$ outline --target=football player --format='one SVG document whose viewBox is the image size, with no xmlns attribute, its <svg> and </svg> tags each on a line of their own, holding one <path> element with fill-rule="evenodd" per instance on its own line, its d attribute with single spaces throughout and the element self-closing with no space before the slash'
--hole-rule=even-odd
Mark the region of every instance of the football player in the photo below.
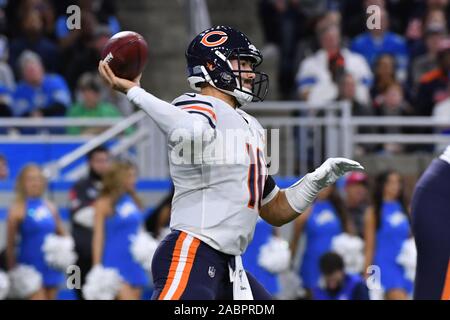
<svg viewBox="0 0 450 320">
<path fill-rule="evenodd" d="M 242 32 L 226 26 L 217 26 L 204 31 L 194 38 L 186 50 L 188 81 L 195 92 L 183 94 L 170 103 L 161 100 L 140 87 L 138 78 L 133 81 L 117 78 L 106 62 L 100 61 L 99 71 L 105 81 L 114 89 L 126 93 L 129 100 L 147 113 L 168 136 L 170 171 L 175 189 L 172 206 L 170 227 L 172 231 L 160 244 L 153 258 L 152 269 L 155 290 L 153 299 L 270 299 L 271 297 L 252 275 L 244 271 L 241 256 L 252 239 L 258 215 L 274 226 L 280 226 L 291 221 L 307 209 L 321 189 L 333 183 L 348 171 L 364 169 L 358 162 L 343 158 L 330 158 L 318 168 L 287 189 L 280 190 L 269 175 L 263 150 L 265 142 L 258 121 L 239 108 L 249 103 L 264 100 L 268 89 L 268 76 L 256 70 L 263 60 L 261 53 Z M 234 147 L 229 147 L 222 138 L 231 132 L 239 132 Z M 219 152 L 223 146 L 226 152 Z"/>
<path fill-rule="evenodd" d="M 450 300 L 450 213 L 449 209 L 450 205 L 450 199 L 449 195 L 450 185 L 450 147 L 449 145 L 441 156 L 433 161 L 420 178 L 416 185 L 412 199 L 411 205 L 412 213 L 412 227 L 415 239 L 417 251 L 417 262 L 415 283 L 414 290 L 414 299 L 422 300 L 426 299 L 439 300 Z"/>
</svg>

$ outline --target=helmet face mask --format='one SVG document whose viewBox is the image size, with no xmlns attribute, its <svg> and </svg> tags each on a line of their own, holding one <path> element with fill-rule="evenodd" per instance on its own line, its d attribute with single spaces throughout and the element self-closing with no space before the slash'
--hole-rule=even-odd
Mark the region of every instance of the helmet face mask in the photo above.
<svg viewBox="0 0 450 320">
<path fill-rule="evenodd" d="M 186 56 L 188 64 L 188 80 L 192 88 L 198 91 L 201 84 L 208 83 L 219 90 L 235 97 L 240 106 L 253 102 L 263 101 L 268 91 L 268 78 L 267 74 L 254 70 L 263 60 L 261 53 L 250 42 L 246 36 L 240 32 L 228 27 L 219 26 L 214 28 L 209 29 L 199 34 L 191 43 L 186 52 Z M 252 66 L 250 71 L 248 68 L 242 69 L 241 64 L 242 60 L 250 61 Z M 232 60 L 236 60 L 235 66 L 237 67 L 233 68 Z M 247 86 L 251 81 L 251 90 Z"/>
</svg>

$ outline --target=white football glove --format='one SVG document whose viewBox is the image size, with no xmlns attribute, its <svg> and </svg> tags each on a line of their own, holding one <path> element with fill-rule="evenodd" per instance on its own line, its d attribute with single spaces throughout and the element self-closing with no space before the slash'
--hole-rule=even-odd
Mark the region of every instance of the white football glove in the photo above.
<svg viewBox="0 0 450 320">
<path fill-rule="evenodd" d="M 348 172 L 358 170 L 364 170 L 364 167 L 357 162 L 356 161 L 344 158 L 329 158 L 319 167 L 315 171 L 311 173 L 311 182 L 317 185 L 318 188 L 322 189 L 336 182 L 340 177 L 344 175 Z"/>
<path fill-rule="evenodd" d="M 299 181 L 285 190 L 286 197 L 291 207 L 297 212 L 302 213 L 308 208 L 322 189 L 336 182 L 336 180 L 348 172 L 358 170 L 364 170 L 364 167 L 357 162 L 356 161 L 344 158 L 329 158 L 319 167 L 313 172 L 307 174 Z"/>
</svg>

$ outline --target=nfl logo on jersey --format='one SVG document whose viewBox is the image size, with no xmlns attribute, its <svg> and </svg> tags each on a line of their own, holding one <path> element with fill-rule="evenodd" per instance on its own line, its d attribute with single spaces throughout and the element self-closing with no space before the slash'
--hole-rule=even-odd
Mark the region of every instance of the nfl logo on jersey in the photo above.
<svg viewBox="0 0 450 320">
<path fill-rule="evenodd" d="M 208 275 L 212 278 L 214 278 L 216 271 L 215 267 L 213 266 L 209 266 L 208 273 Z"/>
</svg>

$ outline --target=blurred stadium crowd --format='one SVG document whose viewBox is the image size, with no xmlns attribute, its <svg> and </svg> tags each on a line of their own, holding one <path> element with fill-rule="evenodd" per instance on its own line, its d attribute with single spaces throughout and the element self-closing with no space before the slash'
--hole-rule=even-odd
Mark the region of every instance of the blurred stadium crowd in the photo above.
<svg viewBox="0 0 450 320">
<path fill-rule="evenodd" d="M 447 0 L 386 1 L 382 0 L 348 1 L 327 0 L 319 1 L 284 0 L 262 0 L 257 2 L 265 41 L 263 51 L 268 57 L 276 51 L 280 53 L 278 85 L 281 99 L 288 100 L 300 99 L 313 104 L 321 104 L 338 99 L 351 100 L 355 115 L 407 115 L 446 116 L 448 112 L 448 72 L 450 68 L 450 43 L 447 36 L 449 8 Z M 114 1 L 78 1 L 81 12 L 81 29 L 68 30 L 66 9 L 73 1 L 28 0 L 0 2 L 1 13 L 0 72 L 1 116 L 23 117 L 70 116 L 110 117 L 129 114 L 132 107 L 120 96 L 106 92 L 95 76 L 101 49 L 111 35 L 121 30 Z M 372 5 L 380 7 L 380 28 L 368 29 L 366 8 Z M 78 134 L 79 130 L 72 128 L 69 133 Z M 390 146 L 393 152 L 400 152 L 397 147 Z"/>
<path fill-rule="evenodd" d="M 448 119 L 450 102 L 449 98 L 450 42 L 448 37 L 449 15 L 448 0 L 400 1 L 378 0 L 350 1 L 288 1 L 264 0 L 259 2 L 261 19 L 266 43 L 263 53 L 270 54 L 277 52 L 280 56 L 278 84 L 280 98 L 287 100 L 302 100 L 314 105 L 322 105 L 335 100 L 346 100 L 351 102 L 353 116 L 427 116 Z M 397 144 L 387 144 L 359 152 L 375 151 L 397 154 L 412 151 L 432 151 L 431 147 L 412 146 L 407 148 Z M 433 132 L 429 129 L 391 127 L 364 129 L 370 133 L 416 133 Z M 376 6 L 380 11 L 380 27 L 368 29 L 369 6 Z M 447 133 L 449 128 L 438 128 L 435 133 Z"/>
<path fill-rule="evenodd" d="M 0 113 L 1 117 L 118 117 L 130 114 L 132 107 L 124 97 L 108 90 L 99 80 L 97 74 L 97 67 L 102 48 L 111 35 L 121 30 L 113 1 L 77 1 L 81 12 L 80 29 L 69 30 L 66 24 L 67 17 L 66 10 L 74 1 L 2 1 L 1 5 L 2 19 L 0 25 L 2 35 L 0 43 L 1 76 L 0 85 L 1 102 Z M 67 134 L 95 134 L 99 128 L 88 128 L 84 130 L 76 127 L 67 128 Z M 36 133 L 36 130 L 28 130 L 21 133 Z M 8 131 L 16 130 L 12 128 Z"/>
<path fill-rule="evenodd" d="M 447 0 L 370 0 L 358 1 L 318 0 L 261 0 L 254 3 L 258 5 L 264 40 L 263 55 L 279 54 L 278 93 L 281 100 L 300 100 L 316 106 L 343 99 L 351 103 L 353 115 L 396 116 L 426 116 L 450 119 L 450 41 L 448 34 L 450 23 L 450 6 Z M 262 221 L 258 222 L 254 240 L 244 258 L 244 266 L 276 297 L 290 299 L 312 298 L 319 299 L 407 299 L 412 291 L 414 250 L 410 247 L 409 206 L 405 198 L 402 177 L 392 170 L 372 179 L 361 173 L 353 173 L 337 185 L 324 190 L 310 210 L 295 221 L 288 239 Z M 119 117 L 131 114 L 134 108 L 124 97 L 109 90 L 98 79 L 97 66 L 102 48 L 111 35 L 121 30 L 114 1 L 76 0 L 81 9 L 81 29 L 69 30 L 66 25 L 66 8 L 75 1 L 37 0 L 1 0 L 0 8 L 0 117 Z M 90 174 L 75 184 L 70 194 L 71 227 L 83 279 L 92 266 L 92 226 L 84 225 L 80 210 L 91 206 L 101 190 L 102 182 L 110 160 L 108 150 L 100 148 L 89 155 Z M 171 194 L 150 213 L 144 208 L 139 209 L 144 217 L 139 223 L 156 239 L 162 239 L 169 220 Z M 419 151 L 433 152 L 430 146 L 386 144 L 360 149 L 360 153 L 380 152 L 396 154 Z M 366 8 L 371 5 L 380 7 L 380 28 L 368 30 Z M 68 135 L 98 134 L 103 128 L 67 128 Z M 8 159 L 0 155 L 0 179 L 16 179 L 8 176 Z M 35 134 L 39 130 L 7 128 L 0 133 Z M 389 128 L 370 128 L 371 132 L 400 132 L 404 129 Z M 140 285 L 147 297 L 151 294 L 151 279 Z M 375 265 L 380 267 L 381 279 L 376 280 L 377 270 L 369 274 L 363 271 Z M 405 133 L 422 133 L 432 129 L 405 128 Z M 9 268 L 4 251 L 1 269 Z M 137 297 L 135 292 L 125 292 L 123 298 Z M 50 286 L 64 286 L 61 278 Z M 448 133 L 450 128 L 438 128 L 440 133 Z M 127 232 L 137 233 L 137 224 Z M 82 297 L 81 291 L 72 297 Z M 46 297 L 56 297 L 54 292 Z"/>
</svg>

